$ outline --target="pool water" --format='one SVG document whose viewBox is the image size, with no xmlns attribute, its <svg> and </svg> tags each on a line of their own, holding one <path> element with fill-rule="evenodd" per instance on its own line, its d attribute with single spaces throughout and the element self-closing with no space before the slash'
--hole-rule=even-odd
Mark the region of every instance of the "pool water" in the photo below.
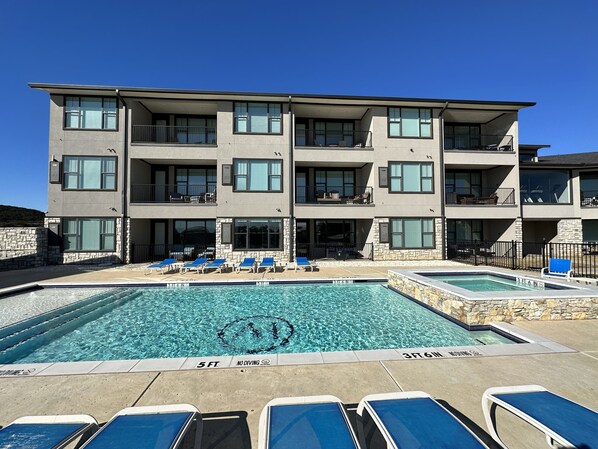
<svg viewBox="0 0 598 449">
<path fill-rule="evenodd" d="M 8 347 L 3 344 L 0 331 L 0 363 L 21 363 L 158 358 L 363 350 L 374 349 L 456 346 L 486 344 L 504 344 L 513 342 L 491 331 L 469 331 L 404 297 L 380 284 L 360 283 L 347 285 L 317 284 L 253 286 L 207 286 L 175 288 L 156 288 L 115 289 L 118 300 L 112 300 L 104 294 L 102 310 L 87 310 L 84 314 L 24 342 Z"/>
<path fill-rule="evenodd" d="M 511 277 L 477 273 L 445 274 L 434 274 L 426 273 L 424 276 L 472 291 L 480 292 L 483 291 L 534 291 L 547 290 L 566 289 L 568 288 L 553 284 L 547 284 L 540 280 L 539 281 L 523 278 Z"/>
</svg>

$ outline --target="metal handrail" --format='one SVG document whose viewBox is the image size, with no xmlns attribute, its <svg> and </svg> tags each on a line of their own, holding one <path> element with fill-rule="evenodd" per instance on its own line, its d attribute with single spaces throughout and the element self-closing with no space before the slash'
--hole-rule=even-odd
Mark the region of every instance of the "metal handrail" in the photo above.
<svg viewBox="0 0 598 449">
<path fill-rule="evenodd" d="M 306 129 L 295 129 L 295 147 L 337 147 L 345 149 L 368 148 L 372 148 L 372 135 L 371 131 L 339 131 L 335 132 L 322 130 Z"/>
<path fill-rule="evenodd" d="M 458 204 L 463 205 L 515 205 L 515 188 L 473 188 L 468 190 L 458 189 L 451 192 L 447 191 L 445 194 L 445 204 L 448 205 Z"/>
<path fill-rule="evenodd" d="M 132 130 L 131 141 L 134 143 L 155 143 L 176 144 L 199 145 L 215 145 L 217 142 L 216 131 L 216 127 L 192 126 L 174 126 L 152 125 L 132 125 Z"/>
<path fill-rule="evenodd" d="M 513 137 L 510 135 L 498 134 L 493 135 L 487 134 L 475 136 L 463 135 L 445 134 L 444 139 L 444 150 L 455 151 L 463 150 L 470 151 L 490 151 L 513 152 Z M 452 139 L 452 145 L 450 142 Z"/>
<path fill-rule="evenodd" d="M 216 192 L 216 185 L 212 184 L 208 185 L 192 185 L 178 183 L 180 184 L 140 184 L 131 186 L 131 203 L 180 203 L 203 204 L 215 203 L 217 199 Z"/>
<path fill-rule="evenodd" d="M 370 186 L 364 186 L 346 185 L 342 187 L 304 186 L 295 186 L 296 196 L 296 203 L 301 204 L 303 203 L 308 204 L 373 204 L 373 188 Z"/>
</svg>

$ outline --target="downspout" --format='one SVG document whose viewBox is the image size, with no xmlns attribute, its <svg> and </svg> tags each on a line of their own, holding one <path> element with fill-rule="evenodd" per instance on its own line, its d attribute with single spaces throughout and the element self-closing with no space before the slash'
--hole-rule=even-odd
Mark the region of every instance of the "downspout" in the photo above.
<svg viewBox="0 0 598 449">
<path fill-rule="evenodd" d="M 123 156 L 124 160 L 122 164 L 123 168 L 122 202 L 121 236 L 121 259 L 123 263 L 127 263 L 126 258 L 128 243 L 128 239 L 126 222 L 128 213 L 128 197 L 127 193 L 128 189 L 128 167 L 129 163 L 128 152 L 129 118 L 129 113 L 128 106 L 123 97 L 121 97 L 119 89 L 116 89 L 116 95 L 123 104 L 125 109 L 125 114 Z"/>
<path fill-rule="evenodd" d="M 446 198 L 445 185 L 445 176 L 444 153 L 444 122 L 443 115 L 449 104 L 447 101 L 439 114 L 439 137 L 440 159 L 440 176 L 441 208 L 441 222 L 442 244 L 442 258 L 447 259 L 446 223 L 445 202 Z"/>
<path fill-rule="evenodd" d="M 294 191 L 295 171 L 293 155 L 294 141 L 294 116 L 292 110 L 292 97 L 288 96 L 289 118 L 289 171 L 290 179 L 288 183 L 289 187 L 289 211 L 290 215 L 289 222 L 289 248 L 290 252 L 289 257 L 291 263 L 295 260 L 295 253 L 294 249 L 295 241 L 295 228 L 294 224 L 295 220 L 294 207 L 295 203 L 294 198 Z"/>
</svg>

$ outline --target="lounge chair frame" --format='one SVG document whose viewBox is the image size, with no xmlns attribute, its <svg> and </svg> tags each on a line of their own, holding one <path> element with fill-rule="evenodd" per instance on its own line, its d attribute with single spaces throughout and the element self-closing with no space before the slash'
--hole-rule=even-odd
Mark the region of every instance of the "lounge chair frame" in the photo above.
<svg viewBox="0 0 598 449">
<path fill-rule="evenodd" d="M 495 411 L 496 407 L 500 407 L 520 418 L 545 434 L 547 444 L 552 447 L 566 447 L 573 448 L 575 446 L 560 435 L 545 425 L 531 417 L 523 411 L 499 399 L 496 395 L 514 393 L 549 392 L 546 388 L 538 385 L 524 385 L 519 386 L 492 387 L 485 391 L 482 398 L 482 408 L 487 427 L 492 438 L 504 449 L 509 449 L 498 435 L 496 417 Z M 588 408 L 571 401 L 583 408 Z"/>
<path fill-rule="evenodd" d="M 197 423 L 194 445 L 193 447 L 200 447 L 201 440 L 203 429 L 203 423 L 201 414 L 197 408 L 189 404 L 169 404 L 171 405 L 148 406 L 130 407 L 123 409 L 117 413 L 104 425 L 100 431 L 95 433 L 80 449 L 83 449 L 90 445 L 97 436 L 102 434 L 105 429 L 109 429 L 109 425 L 120 416 L 133 415 L 148 415 L 173 413 L 188 412 L 192 413 L 191 417 L 186 422 L 172 443 L 170 447 L 175 448 L 179 447 L 191 425 L 195 422 Z"/>
<path fill-rule="evenodd" d="M 245 269 L 246 269 L 251 273 L 255 271 L 256 263 L 256 262 L 255 258 L 244 258 L 244 260 L 240 263 L 235 266 L 235 270 L 236 272 L 240 272 Z M 250 266 L 247 261 L 251 261 L 252 259 L 253 261 Z"/>
<path fill-rule="evenodd" d="M 317 264 L 314 263 L 309 261 L 306 257 L 301 257 L 301 256 L 296 258 L 294 266 L 296 272 L 299 268 L 304 268 L 305 272 L 309 268 L 310 271 L 314 271 L 315 268 L 318 268 Z M 302 263 L 298 263 L 300 262 L 300 259 Z"/>
<path fill-rule="evenodd" d="M 211 262 L 205 264 L 201 267 L 202 273 L 202 275 L 206 273 L 205 269 L 217 271 L 222 274 L 222 270 L 226 265 L 226 259 L 216 259 Z M 218 264 L 214 263 L 216 262 L 220 262 Z"/>
<path fill-rule="evenodd" d="M 83 438 L 79 444 L 88 439 L 91 435 L 97 431 L 98 427 L 97 421 L 91 415 L 45 415 L 41 416 L 26 416 L 17 419 L 1 429 L 6 429 L 15 424 L 47 425 L 58 424 L 81 424 L 84 426 L 70 434 L 57 445 L 54 446 L 53 449 L 61 449 L 66 447 L 79 438 Z"/>
<path fill-rule="evenodd" d="M 455 420 L 456 424 L 461 425 L 465 431 L 469 432 L 480 444 L 483 449 L 488 447 L 466 426 L 452 413 L 440 404 L 429 394 L 421 391 L 410 391 L 408 392 L 399 392 L 375 394 L 365 396 L 358 405 L 357 410 L 357 420 L 360 442 L 362 448 L 367 447 L 363 430 L 363 416 L 364 410 L 366 410 L 385 440 L 388 449 L 397 449 L 397 446 L 384 423 L 370 404 L 369 401 L 392 400 L 415 399 L 430 399 L 433 401 Z"/>
<path fill-rule="evenodd" d="M 167 258 L 162 261 L 151 264 L 146 267 L 147 272 L 145 274 L 147 275 L 151 273 L 154 269 L 159 271 L 163 274 L 168 271 L 172 269 L 173 264 L 177 263 L 177 262 L 176 258 Z M 162 270 L 166 269 L 166 271 Z"/>
<path fill-rule="evenodd" d="M 257 265 L 256 272 L 259 273 L 262 268 L 264 268 L 264 272 L 276 272 L 276 264 L 277 264 L 276 260 L 272 257 L 264 257 L 261 262 Z M 270 259 L 271 261 L 271 266 L 270 263 Z M 268 259 L 267 261 L 265 260 Z"/>
<path fill-rule="evenodd" d="M 308 396 L 288 397 L 276 398 L 268 402 L 264 407 L 261 413 L 259 421 L 258 444 L 258 449 L 268 449 L 270 414 L 271 408 L 275 406 L 281 406 L 301 404 L 309 404 L 334 403 L 338 404 L 348 430 L 355 446 L 358 449 L 360 448 L 359 443 L 341 400 L 334 396 L 330 395 L 320 395 L 318 396 Z"/>
<path fill-rule="evenodd" d="M 541 273 L 541 277 L 545 277 L 561 279 L 565 279 L 570 282 L 573 272 L 571 268 L 571 260 L 569 259 L 549 258 L 549 267 L 542 268 Z M 557 265 L 561 265 L 567 262 L 569 266 L 569 270 L 563 271 L 552 271 L 553 260 Z"/>
</svg>

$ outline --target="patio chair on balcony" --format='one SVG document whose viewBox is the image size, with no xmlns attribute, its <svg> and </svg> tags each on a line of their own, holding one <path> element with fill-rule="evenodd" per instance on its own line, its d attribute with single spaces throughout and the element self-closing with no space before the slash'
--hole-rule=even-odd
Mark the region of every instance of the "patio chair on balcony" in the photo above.
<svg viewBox="0 0 598 449">
<path fill-rule="evenodd" d="M 170 202 L 183 202 L 184 200 L 184 199 L 183 195 L 177 192 L 171 192 L 169 196 L 169 197 Z"/>
</svg>

